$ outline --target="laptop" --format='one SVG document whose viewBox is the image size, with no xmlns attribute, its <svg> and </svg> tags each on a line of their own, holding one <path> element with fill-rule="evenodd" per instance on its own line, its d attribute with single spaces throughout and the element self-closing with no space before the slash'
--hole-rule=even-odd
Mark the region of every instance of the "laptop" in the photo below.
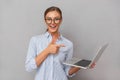
<svg viewBox="0 0 120 80">
<path fill-rule="evenodd" d="M 98 61 L 102 54 L 104 52 L 108 45 L 108 43 L 106 44 L 102 45 L 104 46 L 99 47 L 99 49 L 97 51 L 96 55 L 92 60 L 88 60 L 84 59 L 73 58 L 67 61 L 64 61 L 63 64 L 67 65 L 81 68 L 86 69 L 91 68 L 89 67 L 93 64 L 91 63 L 96 63 Z"/>
</svg>

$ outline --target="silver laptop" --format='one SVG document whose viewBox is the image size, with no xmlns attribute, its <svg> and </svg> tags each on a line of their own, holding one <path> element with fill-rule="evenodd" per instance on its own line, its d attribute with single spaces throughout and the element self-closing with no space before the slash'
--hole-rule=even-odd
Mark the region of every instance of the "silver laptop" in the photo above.
<svg viewBox="0 0 120 80">
<path fill-rule="evenodd" d="M 84 59 L 73 58 L 70 60 L 63 62 L 63 64 L 67 65 L 81 68 L 86 69 L 90 68 L 90 67 L 94 61 L 96 63 L 99 59 L 106 48 L 107 48 L 108 44 L 109 43 L 105 44 L 98 49 L 96 55 L 92 60 L 88 60 Z"/>
</svg>

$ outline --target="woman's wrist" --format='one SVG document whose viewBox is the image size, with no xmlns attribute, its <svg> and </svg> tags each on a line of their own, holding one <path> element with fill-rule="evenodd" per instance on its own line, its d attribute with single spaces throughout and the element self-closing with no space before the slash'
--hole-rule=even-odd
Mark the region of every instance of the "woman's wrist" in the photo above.
<svg viewBox="0 0 120 80">
<path fill-rule="evenodd" d="M 43 51 L 45 51 L 45 53 L 49 55 L 50 53 L 49 49 L 47 48 Z"/>
</svg>

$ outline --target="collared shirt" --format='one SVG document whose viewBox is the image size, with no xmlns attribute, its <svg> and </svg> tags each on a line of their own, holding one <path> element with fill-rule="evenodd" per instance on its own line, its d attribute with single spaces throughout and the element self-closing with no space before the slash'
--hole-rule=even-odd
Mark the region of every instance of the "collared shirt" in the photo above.
<svg viewBox="0 0 120 80">
<path fill-rule="evenodd" d="M 25 66 L 26 70 L 30 72 L 31 71 L 36 70 L 35 80 L 68 80 L 68 78 L 70 75 L 68 74 L 70 67 L 71 66 L 64 65 L 62 62 L 66 60 L 71 59 L 73 54 L 73 46 L 72 42 L 67 39 L 61 35 L 60 36 L 56 42 L 56 44 L 63 44 L 66 46 L 64 47 L 60 47 L 58 53 L 56 54 L 52 54 L 48 55 L 48 56 L 42 63 L 38 68 L 35 61 L 35 57 L 43 51 L 48 46 L 52 39 L 51 33 L 50 35 L 47 31 L 45 34 L 44 32 L 44 34 L 32 37 L 29 44 L 28 52 L 26 58 Z"/>
</svg>

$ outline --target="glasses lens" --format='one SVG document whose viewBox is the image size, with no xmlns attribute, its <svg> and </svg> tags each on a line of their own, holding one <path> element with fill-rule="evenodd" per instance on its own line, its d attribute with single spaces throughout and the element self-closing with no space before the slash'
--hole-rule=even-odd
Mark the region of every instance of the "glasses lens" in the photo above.
<svg viewBox="0 0 120 80">
<path fill-rule="evenodd" d="M 49 25 L 52 21 L 52 19 L 50 18 L 46 18 L 48 19 L 45 19 L 48 24 L 49 22 Z"/>
<path fill-rule="evenodd" d="M 47 18 L 45 19 L 48 24 L 52 23 L 52 21 L 57 24 L 60 22 L 61 18 L 53 18 L 55 19 L 49 18 Z"/>
<path fill-rule="evenodd" d="M 55 18 L 54 21 L 55 23 L 59 23 L 61 19 L 59 18 Z"/>
</svg>

